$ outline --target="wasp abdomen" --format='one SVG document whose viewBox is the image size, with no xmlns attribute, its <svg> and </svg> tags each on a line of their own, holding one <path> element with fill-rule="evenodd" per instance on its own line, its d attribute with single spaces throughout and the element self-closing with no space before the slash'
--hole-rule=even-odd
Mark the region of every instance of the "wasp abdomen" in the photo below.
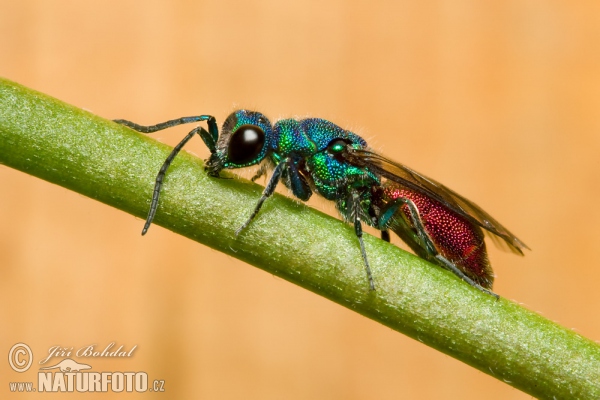
<svg viewBox="0 0 600 400">
<path fill-rule="evenodd" d="M 455 265 L 470 278 L 483 287 L 491 290 L 493 282 L 493 272 L 488 260 L 484 237 L 481 228 L 469 222 L 465 218 L 449 209 L 437 201 L 417 192 L 389 182 L 383 185 L 382 203 L 384 207 L 399 199 L 408 199 L 415 205 L 421 224 L 425 232 L 423 232 L 435 247 L 435 251 Z M 404 219 L 417 236 L 421 234 L 418 229 L 408 205 L 405 204 L 398 208 L 399 217 Z M 406 233 L 401 231 L 406 224 L 393 223 L 388 227 L 402 238 L 406 238 Z M 416 253 L 427 252 L 431 260 L 435 255 L 429 249 L 423 248 Z"/>
</svg>

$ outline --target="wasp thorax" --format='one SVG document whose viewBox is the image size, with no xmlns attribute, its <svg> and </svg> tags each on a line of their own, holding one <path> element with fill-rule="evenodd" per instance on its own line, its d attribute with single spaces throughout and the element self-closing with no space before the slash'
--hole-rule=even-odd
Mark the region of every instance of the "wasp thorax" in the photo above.
<svg viewBox="0 0 600 400">
<path fill-rule="evenodd" d="M 266 137 L 264 131 L 256 125 L 243 125 L 236 130 L 231 136 L 228 146 L 228 153 L 227 155 L 228 161 L 239 165 L 251 163 L 261 154 L 264 146 Z"/>
</svg>

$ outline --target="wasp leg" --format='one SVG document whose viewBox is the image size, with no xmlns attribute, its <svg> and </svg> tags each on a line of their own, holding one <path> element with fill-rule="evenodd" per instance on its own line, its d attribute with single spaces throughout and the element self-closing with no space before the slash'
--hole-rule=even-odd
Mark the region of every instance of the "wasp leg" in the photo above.
<svg viewBox="0 0 600 400">
<path fill-rule="evenodd" d="M 261 208 L 265 200 L 272 195 L 281 177 L 283 169 L 290 160 L 286 159 L 278 164 L 275 168 L 273 173 L 263 192 L 261 197 L 258 202 L 253 212 L 246 222 L 237 230 L 236 229 L 235 235 L 238 236 L 242 230 L 246 228 L 256 216 Z"/>
<path fill-rule="evenodd" d="M 153 192 L 150 208 L 144 227 L 142 231 L 142 235 L 146 234 L 155 216 L 157 210 L 160 193 L 167 170 L 176 156 L 187 142 L 197 133 L 204 128 L 198 127 L 190 131 L 182 141 L 176 146 L 173 149 L 161 167 L 157 175 Z"/>
<path fill-rule="evenodd" d="M 394 201 L 382 210 L 376 223 L 375 226 L 383 232 L 388 229 L 392 229 L 419 257 L 428 259 L 431 253 L 436 251 L 435 247 L 431 247 L 431 241 L 423 240 L 422 235 L 424 228 L 421 230 L 413 228 L 414 224 L 409 221 L 409 218 L 405 218 L 398 213 L 399 208 L 409 202 L 414 206 L 409 208 L 409 212 L 414 213 L 410 215 L 414 221 L 418 215 L 416 211 L 416 207 L 412 201 L 408 199 L 401 198 Z M 419 225 L 420 217 L 417 222 Z"/>
<path fill-rule="evenodd" d="M 149 126 L 143 126 L 127 120 L 118 119 L 113 121 L 120 124 L 142 133 L 151 133 L 179 125 L 196 122 L 207 121 L 209 132 L 201 127 L 197 127 L 191 130 L 177 146 L 175 146 L 161 167 L 156 178 L 150 209 L 142 232 L 142 236 L 146 234 L 156 214 L 160 192 L 166 172 L 175 157 L 189 140 L 196 134 L 200 136 L 212 153 L 216 152 L 216 142 L 218 138 L 218 129 L 215 118 L 209 115 L 201 115 L 199 116 L 184 117 Z"/>
<path fill-rule="evenodd" d="M 498 299 L 498 295 L 476 283 L 463 272 L 456 265 L 439 253 L 433 241 L 426 231 L 418 210 L 416 206 L 412 200 L 405 198 L 397 198 L 389 208 L 387 208 L 380 219 L 380 229 L 388 224 L 393 216 L 402 205 L 407 205 L 414 228 L 418 236 L 420 244 L 429 256 L 437 260 L 438 264 L 452 272 L 458 277 L 473 287 Z"/>
<path fill-rule="evenodd" d="M 201 115 L 197 116 L 184 117 L 149 126 L 140 125 L 127 120 L 119 119 L 113 121 L 120 124 L 142 133 L 151 133 L 179 125 L 196 122 L 207 121 L 209 131 L 202 129 L 199 131 L 194 129 L 201 137 L 211 152 L 213 154 L 216 150 L 216 143 L 218 139 L 218 129 L 216 119 L 210 115 Z"/>
<path fill-rule="evenodd" d="M 500 296 L 493 292 L 481 286 L 464 274 L 461 270 L 457 268 L 455 264 L 438 253 L 434 256 L 438 261 L 442 263 L 445 267 L 470 285 L 483 292 L 493 296 L 498 300 Z"/>
<path fill-rule="evenodd" d="M 287 163 L 287 167 L 284 174 L 284 182 L 287 187 L 291 189 L 293 194 L 298 198 L 303 201 L 308 201 L 312 195 L 312 191 L 309 185 L 306 180 L 303 176 L 299 171 L 297 166 L 292 159 Z"/>
<path fill-rule="evenodd" d="M 252 182 L 254 182 L 258 179 L 266 174 L 267 168 L 267 163 L 263 162 L 260 166 L 256 173 L 251 179 Z"/>
<path fill-rule="evenodd" d="M 388 230 L 382 230 L 381 233 L 381 239 L 387 242 L 390 242 L 390 234 Z"/>
<path fill-rule="evenodd" d="M 359 241 L 362 257 L 363 258 L 370 288 L 370 290 L 375 290 L 375 287 L 371 269 L 368 261 L 364 243 L 363 239 L 363 235 L 361 222 L 360 215 L 360 198 L 358 192 L 352 192 L 350 199 L 350 215 L 352 216 L 356 235 Z"/>
</svg>

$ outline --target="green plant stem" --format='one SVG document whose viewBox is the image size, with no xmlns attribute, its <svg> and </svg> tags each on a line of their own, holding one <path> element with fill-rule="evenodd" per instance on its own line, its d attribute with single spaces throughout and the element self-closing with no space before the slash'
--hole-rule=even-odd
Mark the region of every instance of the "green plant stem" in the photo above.
<svg viewBox="0 0 600 400">
<path fill-rule="evenodd" d="M 199 159 L 183 152 L 175 160 L 166 178 L 155 223 L 290 281 L 420 341 L 539 398 L 600 398 L 600 347 L 591 341 L 503 298 L 497 300 L 470 287 L 449 273 L 388 243 L 366 234 L 365 241 L 377 290 L 369 290 L 357 240 L 351 227 L 340 221 L 277 194 L 268 200 L 258 216 L 246 230 L 236 238 L 234 232 L 248 217 L 263 189 L 242 179 L 215 179 L 207 176 Z M 9 81 L 0 79 L 0 162 L 6 165 L 70 189 L 142 218 L 146 216 L 156 174 L 170 150 L 168 146 L 109 121 Z"/>
</svg>

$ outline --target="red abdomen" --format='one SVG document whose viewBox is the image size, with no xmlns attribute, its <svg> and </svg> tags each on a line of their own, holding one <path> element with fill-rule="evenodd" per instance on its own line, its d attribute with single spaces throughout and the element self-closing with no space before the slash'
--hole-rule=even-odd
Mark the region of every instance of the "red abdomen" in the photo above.
<svg viewBox="0 0 600 400">
<path fill-rule="evenodd" d="M 388 183 L 381 187 L 381 197 L 379 201 L 385 206 L 397 199 L 402 198 L 411 200 L 416 206 L 424 228 L 439 254 L 454 264 L 469 277 L 483 287 L 491 289 L 494 276 L 488 260 L 483 233 L 480 227 L 473 224 L 460 215 L 446 207 L 441 203 L 422 194 L 392 183 Z M 402 205 L 397 213 L 401 213 L 401 217 L 405 219 L 414 232 L 416 232 L 415 225 L 407 205 Z M 391 224 L 389 228 L 403 238 L 402 232 L 397 232 L 402 226 L 398 224 Z M 418 251 L 414 249 L 417 253 L 421 253 L 425 250 Z"/>
</svg>

